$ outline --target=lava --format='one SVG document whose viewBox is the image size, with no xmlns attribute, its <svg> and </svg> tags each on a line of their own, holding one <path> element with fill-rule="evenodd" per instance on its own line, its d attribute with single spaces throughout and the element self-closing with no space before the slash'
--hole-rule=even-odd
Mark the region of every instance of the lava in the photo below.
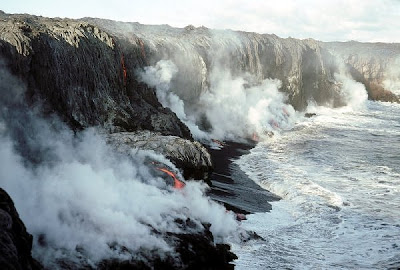
<svg viewBox="0 0 400 270">
<path fill-rule="evenodd" d="M 127 72 L 124 59 L 124 54 L 122 54 L 121 57 L 121 64 L 123 71 L 123 75 L 124 85 L 126 85 L 127 77 Z"/>
<path fill-rule="evenodd" d="M 224 147 L 225 145 L 225 143 L 221 141 L 216 139 L 212 139 L 212 143 L 213 142 L 219 145 L 219 146 Z"/>
<path fill-rule="evenodd" d="M 271 120 L 270 123 L 272 127 L 279 129 L 280 128 L 278 123 L 274 120 Z"/>
<path fill-rule="evenodd" d="M 146 59 L 146 55 L 144 46 L 144 42 L 143 41 L 139 39 L 139 41 L 138 41 L 140 46 L 141 52 L 143 58 Z"/>
<path fill-rule="evenodd" d="M 158 170 L 163 172 L 167 174 L 173 178 L 174 182 L 174 188 L 179 189 L 180 189 L 184 188 L 185 184 L 185 183 L 180 180 L 176 177 L 176 174 L 172 172 L 165 168 L 157 168 Z"/>
<path fill-rule="evenodd" d="M 247 218 L 245 214 L 239 213 L 235 213 L 236 215 L 236 219 L 239 221 L 247 220 Z"/>
<path fill-rule="evenodd" d="M 254 131 L 252 135 L 252 139 L 254 142 L 258 142 L 260 139 L 257 133 L 255 132 Z"/>
</svg>

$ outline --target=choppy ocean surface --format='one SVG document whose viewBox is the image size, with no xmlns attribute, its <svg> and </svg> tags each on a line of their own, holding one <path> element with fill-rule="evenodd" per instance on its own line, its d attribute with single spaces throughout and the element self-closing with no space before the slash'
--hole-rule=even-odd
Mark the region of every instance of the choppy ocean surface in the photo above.
<svg viewBox="0 0 400 270">
<path fill-rule="evenodd" d="M 356 111 L 345 109 L 318 109 L 317 116 L 298 122 L 295 128 L 258 145 L 247 155 L 243 156 L 237 161 L 243 171 L 253 180 L 264 188 L 282 197 L 281 201 L 272 203 L 274 209 L 269 213 L 259 213 L 248 216 L 248 220 L 241 223 L 244 228 L 257 232 L 265 241 L 251 241 L 245 244 L 232 246 L 239 258 L 236 262 L 236 269 L 383 269 L 400 267 L 400 105 L 367 101 L 365 108 Z"/>
</svg>

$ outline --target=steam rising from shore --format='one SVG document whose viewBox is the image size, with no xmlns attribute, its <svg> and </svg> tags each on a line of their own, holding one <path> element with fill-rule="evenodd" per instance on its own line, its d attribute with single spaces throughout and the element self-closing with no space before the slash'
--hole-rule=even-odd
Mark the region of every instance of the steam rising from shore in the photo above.
<svg viewBox="0 0 400 270">
<path fill-rule="evenodd" d="M 168 60 L 160 60 L 155 66 L 151 66 L 145 67 L 143 72 L 138 73 L 140 79 L 151 87 L 156 87 L 156 94 L 159 101 L 163 106 L 171 109 L 183 123 L 185 123 L 195 138 L 200 140 L 209 139 L 209 136 L 198 127 L 193 118 L 187 116 L 185 112 L 184 101 L 170 89 L 170 85 L 173 78 L 178 72 L 178 68 L 172 61 Z"/>
<path fill-rule="evenodd" d="M 128 259 L 138 250 L 151 251 L 161 254 L 167 252 L 174 253 L 174 247 L 164 239 L 167 232 L 180 232 L 184 230 L 176 223 L 176 219 L 190 219 L 197 225 L 191 230 L 202 231 L 201 223 L 211 223 L 211 230 L 217 240 L 234 234 L 237 229 L 237 224 L 232 215 L 226 212 L 224 208 L 204 197 L 204 184 L 188 182 L 183 191 L 174 190 L 166 185 L 164 180 L 154 176 L 152 170 L 144 161 L 150 154 L 154 159 L 154 153 L 132 151 L 129 157 L 121 156 L 114 153 L 95 129 L 90 129 L 75 135 L 56 118 L 47 119 L 38 116 L 27 107 L 23 99 L 24 89 L 19 82 L 1 67 L 0 72 L 0 93 L 2 97 L 0 101 L 0 184 L 11 196 L 29 232 L 34 235 L 34 255 L 48 267 L 53 268 L 54 260 L 65 258 L 80 258 L 93 265 L 100 260 L 113 257 Z M 125 247 L 131 252 L 126 252 L 117 247 Z"/>
<path fill-rule="evenodd" d="M 400 57 L 393 61 L 392 65 L 388 68 L 386 78 L 383 82 L 384 87 L 393 93 L 399 96 L 400 96 Z"/>
<path fill-rule="evenodd" d="M 213 138 L 222 140 L 226 139 L 233 140 L 243 138 L 250 138 L 254 136 L 262 136 L 271 131 L 276 131 L 289 128 L 295 123 L 296 113 L 291 105 L 285 104 L 286 98 L 283 93 L 277 91 L 281 86 L 280 80 L 266 79 L 258 83 L 251 74 L 245 74 L 240 77 L 233 77 L 228 69 L 214 68 L 210 75 L 210 90 L 201 95 L 198 101 L 193 101 L 196 107 L 189 110 L 197 113 L 190 115 L 185 114 L 185 103 L 171 90 L 171 81 L 178 71 L 177 66 L 170 60 L 161 60 L 154 66 L 146 67 L 139 75 L 140 79 L 152 87 L 156 88 L 157 97 L 162 105 L 171 109 L 189 128 L 195 138 L 201 140 Z M 207 124 L 212 127 L 207 131 L 201 130 L 197 123 L 204 121 L 203 117 L 206 117 Z"/>
<path fill-rule="evenodd" d="M 200 105 L 212 126 L 212 136 L 221 139 L 251 138 L 254 134 L 258 136 L 262 136 L 268 132 L 273 131 L 278 132 L 282 129 L 290 128 L 296 119 L 295 111 L 291 105 L 285 104 L 286 98 L 283 93 L 277 91 L 281 86 L 280 80 L 266 79 L 260 82 L 256 82 L 255 78 L 250 74 L 246 74 L 241 77 L 233 77 L 229 71 L 223 70 L 215 69 L 210 76 L 211 84 L 210 91 L 200 97 Z"/>
<path fill-rule="evenodd" d="M 368 99 L 368 95 L 364 85 L 343 74 L 335 74 L 335 79 L 341 83 L 341 94 L 347 106 L 354 110 L 362 109 L 365 105 L 365 103 Z"/>
</svg>

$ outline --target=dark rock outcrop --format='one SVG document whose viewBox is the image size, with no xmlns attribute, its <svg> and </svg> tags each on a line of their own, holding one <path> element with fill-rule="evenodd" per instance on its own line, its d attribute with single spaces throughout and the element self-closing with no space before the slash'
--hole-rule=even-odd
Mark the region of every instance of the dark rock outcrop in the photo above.
<svg viewBox="0 0 400 270">
<path fill-rule="evenodd" d="M 2 14 L 0 22 L 0 57 L 4 59 L 13 74 L 21 78 L 27 85 L 27 95 L 31 103 L 39 102 L 50 113 L 55 112 L 75 129 L 80 129 L 91 126 L 100 126 L 112 132 L 140 130 L 142 129 L 158 131 L 166 135 L 174 135 L 191 139 L 190 133 L 186 126 L 167 108 L 163 108 L 156 98 L 154 90 L 137 81 L 134 73 L 137 68 L 144 65 L 144 60 L 139 49 L 133 46 L 127 46 L 97 27 L 86 22 L 66 19 L 51 19 L 26 15 L 6 15 Z"/>
<path fill-rule="evenodd" d="M 164 270 L 171 269 L 206 270 L 229 270 L 234 269 L 234 265 L 230 263 L 235 259 L 237 259 L 236 255 L 231 252 L 229 245 L 223 244 L 213 244 L 213 237 L 209 229 L 209 225 L 203 225 L 205 230 L 203 233 L 194 233 L 180 234 L 172 233 L 168 235 L 169 241 L 174 242 L 176 254 L 167 255 L 162 258 L 156 257 L 151 259 L 151 264 L 145 261 L 135 260 L 120 261 L 116 260 L 107 260 L 100 262 L 98 268 L 102 270 L 121 269 L 141 269 L 145 270 L 156 269 Z M 186 226 L 189 221 L 182 222 Z M 143 256 L 145 259 L 146 255 Z"/>
<path fill-rule="evenodd" d="M 202 179 L 207 180 L 212 169 L 212 163 L 210 155 L 207 150 L 199 142 L 191 141 L 174 136 L 164 136 L 158 133 L 147 131 L 138 131 L 136 132 L 120 132 L 107 135 L 107 142 L 116 147 L 119 152 L 128 153 L 132 148 L 136 148 L 146 150 L 152 150 L 155 152 L 163 155 L 172 161 L 177 167 L 182 169 L 185 179 Z"/>
<path fill-rule="evenodd" d="M 0 187 L 0 269 L 19 270 L 33 270 L 42 269 L 42 266 L 35 260 L 31 257 L 32 241 L 32 236 L 28 233 L 15 208 L 12 200 L 8 194 Z"/>
</svg>

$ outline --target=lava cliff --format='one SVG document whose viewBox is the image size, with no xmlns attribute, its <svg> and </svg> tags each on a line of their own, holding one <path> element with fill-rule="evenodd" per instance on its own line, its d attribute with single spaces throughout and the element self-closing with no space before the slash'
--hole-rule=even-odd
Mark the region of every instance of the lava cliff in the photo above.
<svg viewBox="0 0 400 270">
<path fill-rule="evenodd" d="M 207 178 L 212 165 L 210 155 L 200 143 L 194 141 L 188 127 L 168 108 L 163 107 L 157 98 L 155 90 L 139 79 L 138 72 L 147 66 L 151 66 L 164 59 L 171 59 L 180 70 L 171 83 L 171 90 L 185 102 L 185 109 L 196 111 L 199 98 L 210 89 L 213 72 L 217 70 L 239 76 L 251 74 L 256 83 L 268 78 L 278 79 L 281 83 L 281 91 L 287 94 L 289 103 L 299 110 L 306 108 L 308 102 L 312 100 L 319 104 L 343 105 L 335 73 L 346 72 L 355 80 L 365 85 L 370 99 L 388 101 L 400 101 L 388 86 L 387 80 L 399 80 L 398 76 L 392 69 L 400 55 L 399 44 L 325 43 L 313 40 L 282 39 L 274 35 L 216 30 L 200 27 L 173 28 L 167 25 L 153 26 L 88 18 L 77 20 L 39 17 L 27 15 L 8 15 L 0 12 L 0 60 L 14 76 L 18 77 L 27 87 L 25 99 L 34 111 L 37 107 L 45 115 L 55 114 L 76 131 L 96 126 L 106 134 L 107 142 L 122 152 L 129 151 L 132 147 L 155 151 L 164 155 L 182 169 L 186 177 Z M 207 269 L 222 269 L 231 267 L 230 263 L 234 257 L 225 245 L 215 245 L 208 225 L 203 224 L 204 234 L 192 234 L 170 235 L 170 242 L 177 242 L 182 267 L 197 267 Z M 34 269 L 41 267 L 30 256 L 31 236 L 27 233 L 14 208 L 8 206 L 7 210 L 1 210 L 1 232 L 9 247 L 5 263 L 14 263 L 16 269 L 23 267 Z M 107 261 L 102 263 L 104 269 L 119 267 L 139 267 L 133 261 L 130 265 L 119 265 L 120 262 Z M 14 235 L 12 224 L 17 224 L 22 240 Z M 4 205 L 12 205 L 11 199 L 3 191 Z M 210 253 L 216 264 L 212 265 L 206 258 Z M 165 268 L 170 257 L 160 265 Z M 181 221 L 189 226 L 190 220 Z"/>
</svg>

